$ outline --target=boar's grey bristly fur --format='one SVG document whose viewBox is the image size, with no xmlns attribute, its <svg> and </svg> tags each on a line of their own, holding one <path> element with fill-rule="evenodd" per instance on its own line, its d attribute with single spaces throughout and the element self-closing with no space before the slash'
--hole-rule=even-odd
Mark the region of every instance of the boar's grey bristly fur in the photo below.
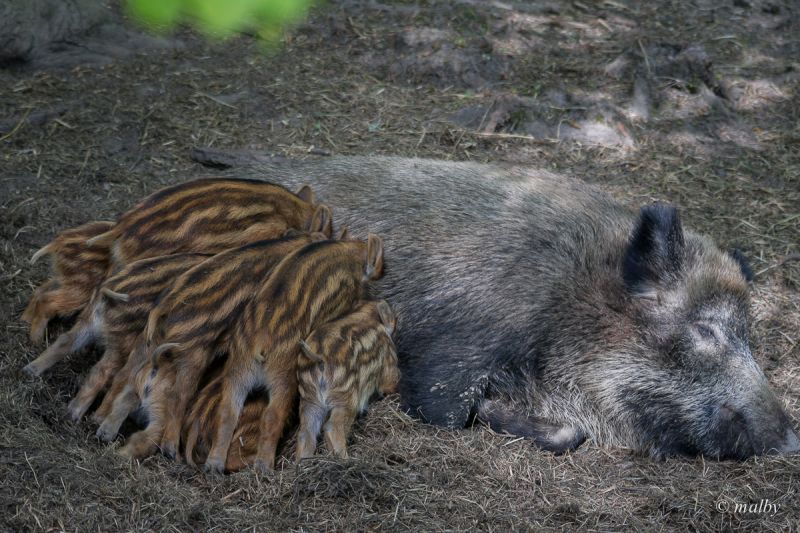
<svg viewBox="0 0 800 533">
<path fill-rule="evenodd" d="M 397 310 L 402 399 L 409 409 L 431 423 L 462 428 L 475 416 L 497 429 L 532 438 L 541 447 L 556 451 L 573 448 L 588 437 L 602 445 L 630 447 L 657 456 L 677 453 L 700 454 L 723 458 L 799 449 L 800 443 L 749 350 L 747 335 L 748 290 L 741 258 L 722 252 L 709 240 L 683 229 L 676 209 L 658 203 L 634 213 L 586 183 L 535 169 L 506 169 L 478 164 L 380 157 L 341 157 L 259 167 L 252 175 L 294 188 L 307 183 L 333 209 L 337 225 L 347 224 L 357 237 L 373 231 L 385 238 L 386 273 L 376 290 Z"/>
</svg>

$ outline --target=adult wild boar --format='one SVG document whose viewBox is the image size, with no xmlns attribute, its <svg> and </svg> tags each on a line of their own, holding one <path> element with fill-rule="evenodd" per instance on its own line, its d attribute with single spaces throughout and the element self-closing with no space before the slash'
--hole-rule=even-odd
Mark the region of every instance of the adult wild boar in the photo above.
<svg viewBox="0 0 800 533">
<path fill-rule="evenodd" d="M 748 347 L 748 291 L 745 262 L 717 248 L 709 239 L 683 229 L 676 209 L 658 203 L 634 213 L 586 183 L 539 170 L 426 160 L 377 157 L 340 157 L 261 166 L 245 173 L 294 188 L 307 182 L 334 210 L 337 225 L 348 224 L 357 237 L 373 231 L 385 239 L 386 275 L 375 287 L 398 312 L 397 339 L 401 371 L 400 393 L 405 406 L 428 422 L 455 428 L 465 427 L 476 415 L 496 429 L 532 438 L 541 447 L 555 451 L 571 449 L 588 437 L 601 445 L 633 448 L 652 455 L 701 454 L 718 458 L 742 458 L 756 454 L 798 451 L 800 442 Z"/>
</svg>

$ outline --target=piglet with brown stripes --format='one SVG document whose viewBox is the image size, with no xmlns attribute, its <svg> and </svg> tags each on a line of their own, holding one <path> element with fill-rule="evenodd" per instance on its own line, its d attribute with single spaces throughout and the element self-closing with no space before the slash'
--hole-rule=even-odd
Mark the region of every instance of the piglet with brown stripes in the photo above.
<svg viewBox="0 0 800 533">
<path fill-rule="evenodd" d="M 326 445 L 331 452 L 340 457 L 347 458 L 346 441 L 356 416 L 365 411 L 370 398 L 376 393 L 385 394 L 395 392 L 400 378 L 396 349 L 391 337 L 396 325 L 396 317 L 386 300 L 364 302 L 350 314 L 316 328 L 306 340 L 301 342 L 302 353 L 298 362 L 298 375 L 300 400 L 300 426 L 298 430 L 296 461 L 313 456 L 320 430 L 324 431 Z"/>
<path fill-rule="evenodd" d="M 305 185 L 295 194 L 276 184 L 255 180 L 214 178 L 195 180 L 162 189 L 147 197 L 119 218 L 116 225 L 108 231 L 91 239 L 90 244 L 110 247 L 112 266 L 118 267 L 136 259 L 183 252 L 217 253 L 264 239 L 278 238 L 289 229 L 307 230 L 314 225 L 313 219 L 316 207 L 313 192 Z M 330 238 L 332 229 L 330 224 L 321 230 Z"/>
<path fill-rule="evenodd" d="M 48 322 L 56 316 L 66 317 L 81 311 L 91 299 L 92 294 L 105 277 L 109 264 L 109 248 L 107 244 L 87 244 L 87 240 L 109 231 L 114 226 L 113 222 L 100 221 L 88 223 L 78 227 L 62 231 L 49 243 L 35 253 L 31 259 L 32 264 L 45 255 L 51 257 L 53 277 L 37 288 L 21 318 L 30 324 L 30 337 L 33 342 L 40 342 L 44 335 Z M 32 375 L 40 375 L 44 369 L 29 365 L 23 370 Z"/>
<path fill-rule="evenodd" d="M 213 360 L 227 351 L 226 342 L 230 328 L 238 319 L 245 305 L 252 297 L 274 266 L 291 253 L 312 242 L 325 239 L 322 233 L 293 234 L 280 239 L 261 241 L 215 255 L 179 277 L 150 314 L 145 331 L 146 342 L 132 353 L 126 366 L 115 379 L 107 405 L 105 400 L 99 411 L 106 416 L 98 430 L 98 437 L 107 440 L 113 439 L 127 416 L 145 399 L 148 423 L 145 429 L 131 436 L 121 453 L 136 458 L 152 455 L 160 447 L 165 454 L 172 457 L 177 455 L 181 425 L 187 405 L 197 389 L 202 376 Z"/>
<path fill-rule="evenodd" d="M 100 392 L 107 387 L 112 378 L 125 363 L 137 337 L 144 328 L 148 315 L 162 291 L 171 285 L 179 275 L 210 257 L 206 254 L 176 254 L 133 262 L 108 279 L 95 291 L 89 304 L 83 310 L 72 328 L 58 337 L 40 356 L 24 368 L 30 374 L 40 374 L 63 358 L 92 344 L 106 347 L 104 355 L 94 367 L 74 400 L 70 403 L 69 410 L 74 421 L 80 419 Z"/>
<path fill-rule="evenodd" d="M 223 472 L 231 442 L 244 401 L 253 389 L 263 385 L 269 393 L 269 403 L 262 416 L 259 445 L 254 464 L 260 469 L 273 469 L 279 439 L 297 398 L 297 365 L 300 352 L 300 341 L 307 337 L 315 327 L 346 314 L 365 296 L 366 282 L 381 278 L 383 270 L 383 242 L 378 236 L 370 234 L 367 243 L 360 241 L 324 241 L 309 245 L 287 257 L 278 265 L 245 308 L 231 335 L 229 353 L 222 375 L 223 384 L 217 416 L 216 433 L 205 465 L 206 471 Z"/>
<path fill-rule="evenodd" d="M 204 463 L 208 455 L 210 445 L 216 433 L 217 413 L 220 401 L 223 383 L 222 375 L 218 375 L 202 388 L 194 399 L 185 419 L 182 432 L 182 439 L 184 443 L 184 456 L 187 463 L 193 466 L 200 463 Z M 235 472 L 253 464 L 257 451 L 261 418 L 268 404 L 267 395 L 262 393 L 248 398 L 240 414 L 237 426 L 230 445 L 225 464 L 225 472 Z"/>
<path fill-rule="evenodd" d="M 351 425 L 357 414 L 364 411 L 369 400 L 376 392 L 383 395 L 395 392 L 399 377 L 396 349 L 391 337 L 396 325 L 396 317 L 386 301 L 364 301 L 351 313 L 315 329 L 301 345 L 297 371 L 300 397 L 300 422 L 297 445 L 297 460 L 313 455 L 323 422 L 327 445 L 332 452 L 346 458 L 346 439 Z M 208 455 L 208 448 L 217 431 L 218 411 L 225 381 L 220 374 L 209 382 L 196 396 L 184 423 L 183 436 L 186 460 L 188 464 L 204 463 Z M 268 404 L 264 393 L 249 398 L 241 411 L 224 466 L 226 472 L 238 471 L 254 462 L 258 447 L 260 419 Z"/>
</svg>

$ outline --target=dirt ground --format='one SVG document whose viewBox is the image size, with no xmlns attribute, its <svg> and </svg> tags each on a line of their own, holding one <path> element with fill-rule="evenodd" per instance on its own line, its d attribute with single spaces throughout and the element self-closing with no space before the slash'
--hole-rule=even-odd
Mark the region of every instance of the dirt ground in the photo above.
<svg viewBox="0 0 800 533">
<path fill-rule="evenodd" d="M 563 457 L 538 451 L 527 442 L 481 429 L 447 431 L 410 420 L 391 397 L 374 405 L 353 431 L 350 461 L 337 461 L 326 455 L 297 467 L 284 459 L 273 476 L 248 471 L 216 479 L 158 456 L 132 465 L 97 441 L 90 423 L 67 423 L 65 406 L 98 354 L 89 352 L 58 365 L 41 380 L 21 377 L 20 368 L 38 354 L 19 317 L 34 287 L 46 277 L 47 265 L 28 266 L 28 258 L 59 230 L 95 219 L 112 219 L 146 193 L 170 183 L 217 172 L 198 163 L 196 147 L 294 157 L 323 157 L 327 154 L 383 154 L 520 163 L 546 167 L 594 182 L 632 206 L 660 198 L 681 207 L 686 225 L 711 235 L 724 247 L 741 247 L 753 264 L 752 344 L 755 354 L 797 428 L 800 422 L 800 208 L 800 7 L 790 0 L 530 1 L 330 1 L 288 37 L 281 51 L 267 53 L 250 38 L 210 44 L 186 31 L 158 39 L 101 27 L 90 36 L 56 43 L 39 56 L 0 67 L 0 395 L 0 530 L 367 530 L 652 529 L 700 531 L 751 527 L 769 531 L 800 530 L 800 457 L 759 457 L 740 463 L 681 458 L 655 462 L 626 450 L 604 450 L 590 443 Z M 51 341 L 64 324 L 50 327 Z"/>
</svg>

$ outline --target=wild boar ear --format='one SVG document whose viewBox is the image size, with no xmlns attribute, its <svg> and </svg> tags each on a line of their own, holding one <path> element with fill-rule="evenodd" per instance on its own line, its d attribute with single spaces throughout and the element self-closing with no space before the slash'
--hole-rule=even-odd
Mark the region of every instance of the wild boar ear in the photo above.
<svg viewBox="0 0 800 533">
<path fill-rule="evenodd" d="M 643 291 L 647 285 L 666 281 L 670 276 L 678 272 L 682 266 L 685 246 L 682 225 L 676 208 L 662 203 L 655 203 L 651 205 L 642 207 L 626 251 L 623 263 L 623 278 L 628 288 L 635 291 Z"/>
<path fill-rule="evenodd" d="M 349 236 L 349 229 L 347 225 L 341 227 L 339 232 L 335 240 L 339 241 L 347 239 Z"/>
<path fill-rule="evenodd" d="M 396 315 L 386 300 L 381 300 L 375 303 L 382 323 L 390 334 L 393 333 L 396 327 Z"/>
<path fill-rule="evenodd" d="M 737 263 L 740 269 L 743 276 L 747 282 L 752 282 L 754 278 L 754 274 L 748 261 L 740 249 L 736 248 L 729 253 Z"/>
<path fill-rule="evenodd" d="M 319 204 L 314 211 L 308 230 L 310 232 L 319 232 L 325 234 L 329 239 L 333 233 L 332 220 L 332 213 L 329 207 L 324 204 Z"/>
<path fill-rule="evenodd" d="M 323 357 L 312 350 L 310 346 L 303 340 L 299 341 L 301 350 L 306 357 L 313 362 L 319 364 L 324 362 Z"/>
<path fill-rule="evenodd" d="M 365 273 L 368 279 L 376 280 L 381 278 L 383 274 L 383 241 L 378 235 L 372 234 L 368 234 L 367 253 L 367 263 Z"/>
<path fill-rule="evenodd" d="M 296 194 L 298 197 L 308 203 L 313 204 L 315 203 L 315 196 L 313 191 L 309 185 L 303 185 Z"/>
</svg>

